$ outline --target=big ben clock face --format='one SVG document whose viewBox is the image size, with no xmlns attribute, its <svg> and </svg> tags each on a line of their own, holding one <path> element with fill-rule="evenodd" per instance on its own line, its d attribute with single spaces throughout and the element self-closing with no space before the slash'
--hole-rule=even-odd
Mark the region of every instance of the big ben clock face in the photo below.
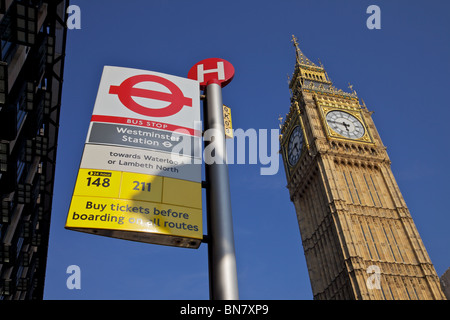
<svg viewBox="0 0 450 320">
<path fill-rule="evenodd" d="M 343 111 L 337 110 L 329 111 L 326 116 L 326 120 L 330 128 L 337 133 L 347 138 L 352 139 L 358 139 L 364 136 L 365 130 L 363 124 L 354 116 L 349 113 Z"/>
<path fill-rule="evenodd" d="M 291 166 L 294 166 L 298 161 L 300 156 L 304 141 L 303 133 L 301 128 L 299 127 L 301 126 L 296 126 L 292 131 L 292 132 L 289 138 L 288 147 L 288 161 Z"/>
</svg>

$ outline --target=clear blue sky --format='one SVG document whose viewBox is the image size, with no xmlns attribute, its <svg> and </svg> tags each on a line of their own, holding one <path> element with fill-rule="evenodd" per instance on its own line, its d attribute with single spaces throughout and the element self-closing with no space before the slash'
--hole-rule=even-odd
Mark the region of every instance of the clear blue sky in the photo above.
<svg viewBox="0 0 450 320">
<path fill-rule="evenodd" d="M 287 76 L 293 73 L 295 54 L 290 35 L 295 34 L 305 55 L 314 62 L 320 59 L 336 87 L 346 90 L 349 81 L 373 114 L 373 118 L 392 162 L 392 169 L 421 236 L 439 276 L 450 266 L 450 213 L 448 208 L 450 172 L 448 168 L 450 149 L 448 126 L 450 107 L 447 96 L 450 85 L 449 1 L 369 1 L 361 0 L 199 1 L 166 0 L 94 1 L 72 0 L 81 10 L 81 30 L 68 30 L 56 175 L 45 292 L 45 299 L 208 299 L 207 246 L 203 244 L 197 250 L 158 246 L 103 237 L 65 230 L 64 225 L 103 66 L 110 65 L 150 70 L 185 77 L 195 63 L 206 58 L 219 57 L 230 61 L 236 69 L 236 77 L 223 91 L 224 103 L 231 108 L 234 128 L 277 129 L 279 116 L 289 111 L 289 95 Z M 293 204 L 290 201 L 280 156 L 280 169 L 275 176 L 260 176 L 260 164 L 229 165 L 240 299 L 313 299 Z M 368 30 L 366 7 L 376 3 L 381 9 L 381 30 Z M 78 265 L 81 270 L 81 290 L 69 290 L 66 286 L 68 265 Z"/>
</svg>

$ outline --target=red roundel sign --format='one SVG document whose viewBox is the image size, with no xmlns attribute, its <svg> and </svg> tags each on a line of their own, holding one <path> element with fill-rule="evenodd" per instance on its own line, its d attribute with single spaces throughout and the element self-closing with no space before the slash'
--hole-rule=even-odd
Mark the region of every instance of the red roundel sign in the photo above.
<svg viewBox="0 0 450 320">
<path fill-rule="evenodd" d="M 216 83 L 224 87 L 233 79 L 235 72 L 233 65 L 229 62 L 223 59 L 217 58 L 208 58 L 197 63 L 189 70 L 188 74 L 188 78 L 191 79 L 196 80 L 200 82 L 200 87 L 203 91 L 209 83 Z"/>
<path fill-rule="evenodd" d="M 124 106 L 133 111 L 139 114 L 152 117 L 167 117 L 177 113 L 184 107 L 182 106 L 192 107 L 192 99 L 184 96 L 183 93 L 177 85 L 167 79 L 154 75 L 136 75 L 124 80 L 119 86 L 111 85 L 109 92 L 111 94 L 117 94 L 119 99 Z M 159 109 L 147 108 L 137 103 L 133 100 L 132 96 L 137 97 L 141 97 L 169 102 L 171 103 L 167 106 Z M 144 89 L 133 87 L 142 82 L 156 82 L 166 87 L 171 92 L 169 93 Z"/>
</svg>

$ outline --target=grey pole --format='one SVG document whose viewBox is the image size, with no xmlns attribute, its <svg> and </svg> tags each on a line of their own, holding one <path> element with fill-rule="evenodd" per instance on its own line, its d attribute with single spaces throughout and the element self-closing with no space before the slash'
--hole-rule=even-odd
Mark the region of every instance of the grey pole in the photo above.
<svg viewBox="0 0 450 320">
<path fill-rule="evenodd" d="M 210 239 L 208 246 L 210 293 L 210 300 L 239 300 L 234 238 L 232 218 L 231 201 L 228 168 L 226 162 L 226 147 L 224 127 L 222 95 L 221 86 L 216 83 L 209 83 L 206 88 L 206 108 L 204 108 L 204 113 L 205 129 L 214 129 L 214 134 L 211 142 L 205 142 L 205 148 L 212 143 L 214 143 L 214 158 L 217 163 L 211 163 L 211 155 L 205 152 L 205 166 L 207 186 L 208 235 Z"/>
</svg>

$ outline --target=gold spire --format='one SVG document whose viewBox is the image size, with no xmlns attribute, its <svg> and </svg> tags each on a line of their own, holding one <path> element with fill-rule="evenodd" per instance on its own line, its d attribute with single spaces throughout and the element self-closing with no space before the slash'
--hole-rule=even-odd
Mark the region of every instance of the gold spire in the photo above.
<svg viewBox="0 0 450 320">
<path fill-rule="evenodd" d="M 291 43 L 292 41 L 296 49 L 297 62 L 299 58 L 299 52 L 301 53 L 300 49 L 299 48 L 297 38 L 293 35 L 292 34 L 292 38 Z"/>
<path fill-rule="evenodd" d="M 302 52 L 299 47 L 297 39 L 293 34 L 291 42 L 292 41 L 296 49 L 296 56 L 297 64 L 305 65 L 310 66 L 318 67 L 318 66 L 309 60 Z"/>
<path fill-rule="evenodd" d="M 280 129 L 282 129 L 283 123 L 283 118 L 280 114 L 278 119 L 279 121 L 279 125 Z"/>
<path fill-rule="evenodd" d="M 348 84 L 348 88 L 352 91 L 350 92 L 356 95 L 356 91 L 353 89 L 353 85 L 349 83 Z"/>
</svg>

